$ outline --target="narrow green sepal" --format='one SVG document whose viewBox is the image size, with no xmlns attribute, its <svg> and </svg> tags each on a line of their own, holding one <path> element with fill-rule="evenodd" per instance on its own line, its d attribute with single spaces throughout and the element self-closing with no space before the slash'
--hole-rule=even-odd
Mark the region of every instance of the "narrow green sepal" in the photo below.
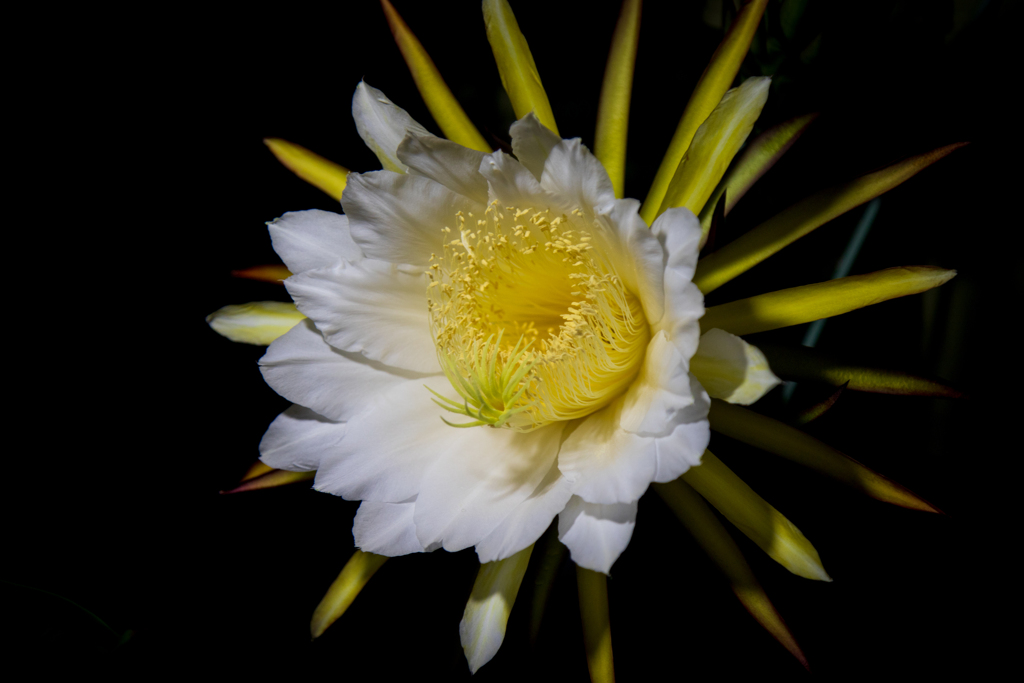
<svg viewBox="0 0 1024 683">
<path fill-rule="evenodd" d="M 230 494 L 278 487 L 313 479 L 316 473 L 315 471 L 303 472 L 297 472 L 275 469 L 261 475 L 245 480 L 236 487 L 230 490 L 221 491 L 220 494 Z"/>
<path fill-rule="evenodd" d="M 742 407 L 712 398 L 709 419 L 712 430 L 813 469 L 881 501 L 920 511 L 942 513 L 939 509 L 901 485 L 881 475 L 841 452 L 794 427 Z"/>
<path fill-rule="evenodd" d="M 818 350 L 805 347 L 788 347 L 759 343 L 759 347 L 768 359 L 772 370 L 781 378 L 788 381 L 819 381 L 835 386 L 845 385 L 852 391 L 889 394 L 954 398 L 963 398 L 965 394 L 942 380 L 899 371 L 861 366 Z"/>
<path fill-rule="evenodd" d="M 836 402 L 849 385 L 849 381 L 847 381 L 822 401 L 816 402 L 799 413 L 796 419 L 797 425 L 805 425 L 817 419 L 834 406 Z"/>
</svg>

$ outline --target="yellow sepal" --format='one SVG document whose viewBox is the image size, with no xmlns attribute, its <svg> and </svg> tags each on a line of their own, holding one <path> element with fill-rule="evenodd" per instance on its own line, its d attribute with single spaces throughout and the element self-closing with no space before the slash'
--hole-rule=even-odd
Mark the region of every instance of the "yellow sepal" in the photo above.
<svg viewBox="0 0 1024 683">
<path fill-rule="evenodd" d="M 769 129 L 756 138 L 736 161 L 703 209 L 700 216 L 704 241 L 706 240 L 713 216 L 713 210 L 723 194 L 727 197 L 723 212 L 726 216 L 752 186 L 784 155 L 811 123 L 817 118 L 818 114 L 813 113 L 788 120 Z"/>
<path fill-rule="evenodd" d="M 547 606 L 547 602 L 551 594 L 560 566 L 568 551 L 567 547 L 559 541 L 555 535 L 549 534 L 543 542 L 543 549 L 533 587 L 529 631 L 529 639 L 532 644 L 536 642 Z"/>
<path fill-rule="evenodd" d="M 848 387 L 848 381 L 828 396 L 799 411 L 794 421 L 797 425 L 805 425 L 820 418 L 834 406 L 840 397 Z"/>
<path fill-rule="evenodd" d="M 461 642 L 470 669 L 473 674 L 497 653 L 505 634 L 507 623 L 530 558 L 534 546 L 532 545 L 505 559 L 481 565 L 459 627 Z"/>
<path fill-rule="evenodd" d="M 247 471 L 240 481 L 246 481 L 267 473 L 275 469 L 259 460 L 257 460 Z"/>
<path fill-rule="evenodd" d="M 892 189 L 966 143 L 959 143 L 937 149 L 931 152 L 913 157 L 850 182 L 821 191 L 799 202 L 699 261 L 693 281 L 703 293 L 707 294 L 751 268 L 796 240 L 836 217 Z"/>
<path fill-rule="evenodd" d="M 741 64 L 747 52 L 768 0 L 752 0 L 740 11 L 722 42 L 717 49 L 693 91 L 641 209 L 641 217 L 650 225 L 658 213 L 669 185 L 698 128 L 708 117 L 732 85 Z"/>
<path fill-rule="evenodd" d="M 652 484 L 655 490 L 727 578 L 734 593 L 751 615 L 796 658 L 807 668 L 807 661 L 795 639 L 774 607 L 730 534 L 699 495 L 681 479 L 665 484 Z"/>
<path fill-rule="evenodd" d="M 224 494 L 229 494 L 274 488 L 304 481 L 312 480 L 315 476 L 315 471 L 296 472 L 269 468 L 268 470 L 256 475 L 247 475 L 238 486 L 233 489 L 220 492 Z M 256 471 L 255 465 L 249 472 Z"/>
<path fill-rule="evenodd" d="M 945 283 L 956 275 L 956 271 L 932 266 L 907 266 L 894 268 L 776 291 L 708 308 L 700 323 L 703 330 L 718 328 L 740 336 L 809 322 L 838 315 L 887 300 L 922 292 Z"/>
<path fill-rule="evenodd" d="M 683 476 L 683 480 L 699 493 L 741 531 L 759 546 L 773 559 L 793 573 L 808 579 L 832 581 L 821 564 L 819 555 L 813 546 L 791 522 L 763 499 L 707 449 L 702 456 L 702 465 L 690 468 Z"/>
<path fill-rule="evenodd" d="M 595 155 L 608 173 L 616 198 L 624 197 L 624 178 L 630 101 L 639 32 L 642 0 L 624 0 L 613 38 L 604 76 L 599 105 L 595 135 Z"/>
<path fill-rule="evenodd" d="M 765 356 L 758 348 L 735 336 L 718 329 L 710 329 L 701 336 L 697 351 L 691 359 L 689 369 L 711 397 L 725 400 L 731 403 L 751 405 L 782 381 L 771 370 Z"/>
<path fill-rule="evenodd" d="M 709 419 L 713 430 L 740 441 L 806 466 L 852 487 L 878 500 L 908 508 L 930 512 L 939 512 L 939 510 L 900 485 L 882 476 L 817 439 L 793 427 L 745 408 L 712 399 Z"/>
<path fill-rule="evenodd" d="M 605 574 L 577 566 L 577 581 L 585 647 L 588 666 L 592 683 L 614 683 L 614 673 L 607 587 L 607 578 Z"/>
<path fill-rule="evenodd" d="M 346 184 L 349 170 L 300 146 L 281 139 L 269 138 L 263 141 L 279 161 L 296 175 L 323 191 L 339 202 Z"/>
<path fill-rule="evenodd" d="M 486 153 L 491 153 L 492 149 L 470 120 L 454 96 L 420 42 L 388 0 L 381 0 L 381 4 L 395 40 L 408 66 L 419 91 L 435 121 L 448 139 L 465 147 Z"/>
<path fill-rule="evenodd" d="M 381 567 L 388 558 L 383 556 L 356 550 L 329 589 L 315 610 L 311 622 L 310 630 L 313 639 L 322 635 L 331 624 L 342 616 L 377 570 Z"/>
<path fill-rule="evenodd" d="M 900 395 L 929 396 L 956 398 L 964 396 L 962 392 L 944 382 L 899 371 L 855 365 L 844 361 L 831 358 L 815 350 L 804 347 L 787 347 L 766 345 L 760 347 L 774 369 L 783 379 L 793 381 L 821 381 L 836 387 L 846 385 L 849 390 L 854 391 Z"/>
<path fill-rule="evenodd" d="M 297 310 L 294 303 L 263 301 L 237 305 L 228 305 L 210 314 L 206 319 L 211 328 L 232 341 L 257 345 L 268 345 L 288 331 L 306 317 Z"/>
<path fill-rule="evenodd" d="M 522 118 L 532 111 L 545 127 L 558 134 L 552 110 L 527 42 L 520 29 L 507 0 L 483 0 L 483 12 L 487 36 L 495 58 L 503 86 L 509 97 L 517 118 Z"/>
<path fill-rule="evenodd" d="M 284 265 L 261 265 L 239 270 L 234 270 L 230 273 L 235 277 L 273 283 L 282 283 L 285 279 L 290 278 L 292 274 Z"/>
<path fill-rule="evenodd" d="M 698 215 L 722 178 L 734 157 L 749 135 L 767 99 L 770 82 L 770 78 L 749 78 L 742 85 L 728 91 L 722 98 L 719 104 L 697 130 L 667 189 L 659 214 L 670 208 L 685 207 Z"/>
</svg>

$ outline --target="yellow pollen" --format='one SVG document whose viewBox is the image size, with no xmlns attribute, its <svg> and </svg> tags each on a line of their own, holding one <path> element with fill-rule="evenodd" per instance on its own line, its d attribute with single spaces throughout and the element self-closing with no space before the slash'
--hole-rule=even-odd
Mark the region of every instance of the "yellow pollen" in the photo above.
<svg viewBox="0 0 1024 683">
<path fill-rule="evenodd" d="M 435 402 L 450 412 L 471 417 L 470 422 L 448 423 L 458 427 L 485 425 L 528 431 L 550 423 L 582 417 L 606 405 L 628 387 L 640 368 L 650 333 L 638 299 L 626 289 L 608 259 L 593 245 L 592 220 L 579 207 L 567 215 L 553 215 L 549 209 L 503 207 L 493 201 L 470 231 L 461 212 L 457 216 L 459 239 L 442 238 L 443 254 L 431 257 L 427 291 L 432 333 L 440 362 L 459 399 L 435 394 Z M 519 220 L 524 218 L 543 235 L 543 242 Z M 443 237 L 452 231 L 445 226 Z"/>
</svg>

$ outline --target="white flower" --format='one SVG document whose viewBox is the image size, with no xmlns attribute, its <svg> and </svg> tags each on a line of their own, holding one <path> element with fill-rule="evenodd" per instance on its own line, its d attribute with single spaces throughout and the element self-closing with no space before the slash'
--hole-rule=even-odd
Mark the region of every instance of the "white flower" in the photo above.
<svg viewBox="0 0 1024 683">
<path fill-rule="evenodd" d="M 698 463 L 709 439 L 709 395 L 750 404 L 777 382 L 758 350 L 719 329 L 700 336 L 703 297 L 692 281 L 701 234 L 699 222 L 687 208 L 669 209 L 649 228 L 639 216 L 639 201 L 615 198 L 607 172 L 578 139 L 561 140 L 529 114 L 511 127 L 513 154 L 477 152 L 433 136 L 375 89 L 359 84 L 352 106 L 359 133 L 388 170 L 350 175 L 342 200 L 344 215 L 314 211 L 287 214 L 269 225 L 274 247 L 294 275 L 284 283 L 306 320 L 272 343 L 261 362 L 264 379 L 295 405 L 275 419 L 261 443 L 262 461 L 277 469 L 316 470 L 315 489 L 362 501 L 353 528 L 356 544 L 365 551 L 391 556 L 443 548 L 454 551 L 474 546 L 481 562 L 503 559 L 533 544 L 558 514 L 558 533 L 577 565 L 607 573 L 632 536 L 638 501 L 651 482 L 670 482 Z"/>
</svg>

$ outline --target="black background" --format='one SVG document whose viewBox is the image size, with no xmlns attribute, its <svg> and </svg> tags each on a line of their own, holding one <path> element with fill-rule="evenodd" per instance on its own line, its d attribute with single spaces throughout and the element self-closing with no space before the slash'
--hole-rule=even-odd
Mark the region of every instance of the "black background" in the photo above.
<svg viewBox="0 0 1024 683">
<path fill-rule="evenodd" d="M 254 460 L 265 426 L 288 404 L 264 384 L 255 365 L 263 349 L 230 343 L 209 330 L 203 316 L 229 303 L 288 298 L 281 286 L 231 278 L 230 270 L 277 261 L 263 223 L 291 210 L 339 207 L 281 167 L 261 143 L 263 136 L 289 139 L 359 172 L 379 167 L 352 124 L 349 98 L 362 77 L 435 132 L 376 2 L 320 6 L 149 9 L 131 16 L 88 12 L 62 17 L 57 38 L 33 24 L 37 50 L 57 50 L 58 66 L 27 58 L 16 63 L 20 126 L 12 142 L 19 178 L 10 197 L 12 292 L 9 436 L 4 578 L 7 661 L 103 668 L 144 678 L 172 669 L 259 673 L 284 666 L 297 679 L 325 673 L 342 680 L 466 679 L 457 626 L 478 565 L 471 550 L 389 560 L 342 619 L 314 644 L 307 635 L 311 612 L 352 551 L 351 523 L 357 504 L 298 487 L 222 497 Z M 736 539 L 821 678 L 978 675 L 1003 657 L 1016 578 L 1008 553 L 1016 441 L 1004 441 L 1014 423 L 1019 352 L 1015 332 L 1023 276 L 1016 253 L 1019 115 L 1013 106 L 1015 50 L 1010 44 L 1020 7 L 1011 2 L 811 2 L 795 36 L 745 62 L 742 75 L 777 74 L 758 130 L 807 111 L 821 111 L 820 120 L 737 207 L 718 240 L 727 241 L 814 190 L 954 141 L 973 143 L 886 195 L 853 272 L 927 263 L 959 270 L 958 277 L 937 291 L 882 304 L 829 321 L 818 347 L 867 363 L 942 376 L 971 395 L 962 401 L 848 393 L 808 431 L 915 491 L 949 514 L 911 512 L 864 498 L 776 458 L 715 436 L 713 450 L 814 542 L 834 583 L 807 582 L 784 571 L 738 533 Z M 802 678 L 802 668 L 745 613 L 722 578 L 657 498 L 644 497 L 632 543 L 614 567 L 609 584 L 616 672 L 622 681 L 769 673 Z M 702 20 L 703 3 L 645 3 L 631 114 L 626 195 L 642 198 L 690 92 L 722 34 Z M 592 146 L 598 93 L 619 3 L 513 3 L 550 98 L 561 133 Z M 497 75 L 476 2 L 396 2 L 467 111 L 487 137 L 505 140 L 513 115 Z M 536 647 L 526 637 L 533 568 L 527 575 L 501 652 L 476 675 L 477 680 L 587 680 L 573 569 L 564 563 Z M 828 278 L 861 213 L 855 209 L 709 296 L 708 305 Z M 802 385 L 787 408 L 775 390 L 758 409 L 785 418 L 824 395 L 821 388 Z M 763 335 L 765 342 L 799 344 L 803 327 Z M 771 0 L 764 29 L 779 38 L 778 2 Z M 820 51 L 807 65 L 798 56 L 820 32 Z M 57 595 L 75 601 L 110 624 L 107 630 Z"/>
</svg>

